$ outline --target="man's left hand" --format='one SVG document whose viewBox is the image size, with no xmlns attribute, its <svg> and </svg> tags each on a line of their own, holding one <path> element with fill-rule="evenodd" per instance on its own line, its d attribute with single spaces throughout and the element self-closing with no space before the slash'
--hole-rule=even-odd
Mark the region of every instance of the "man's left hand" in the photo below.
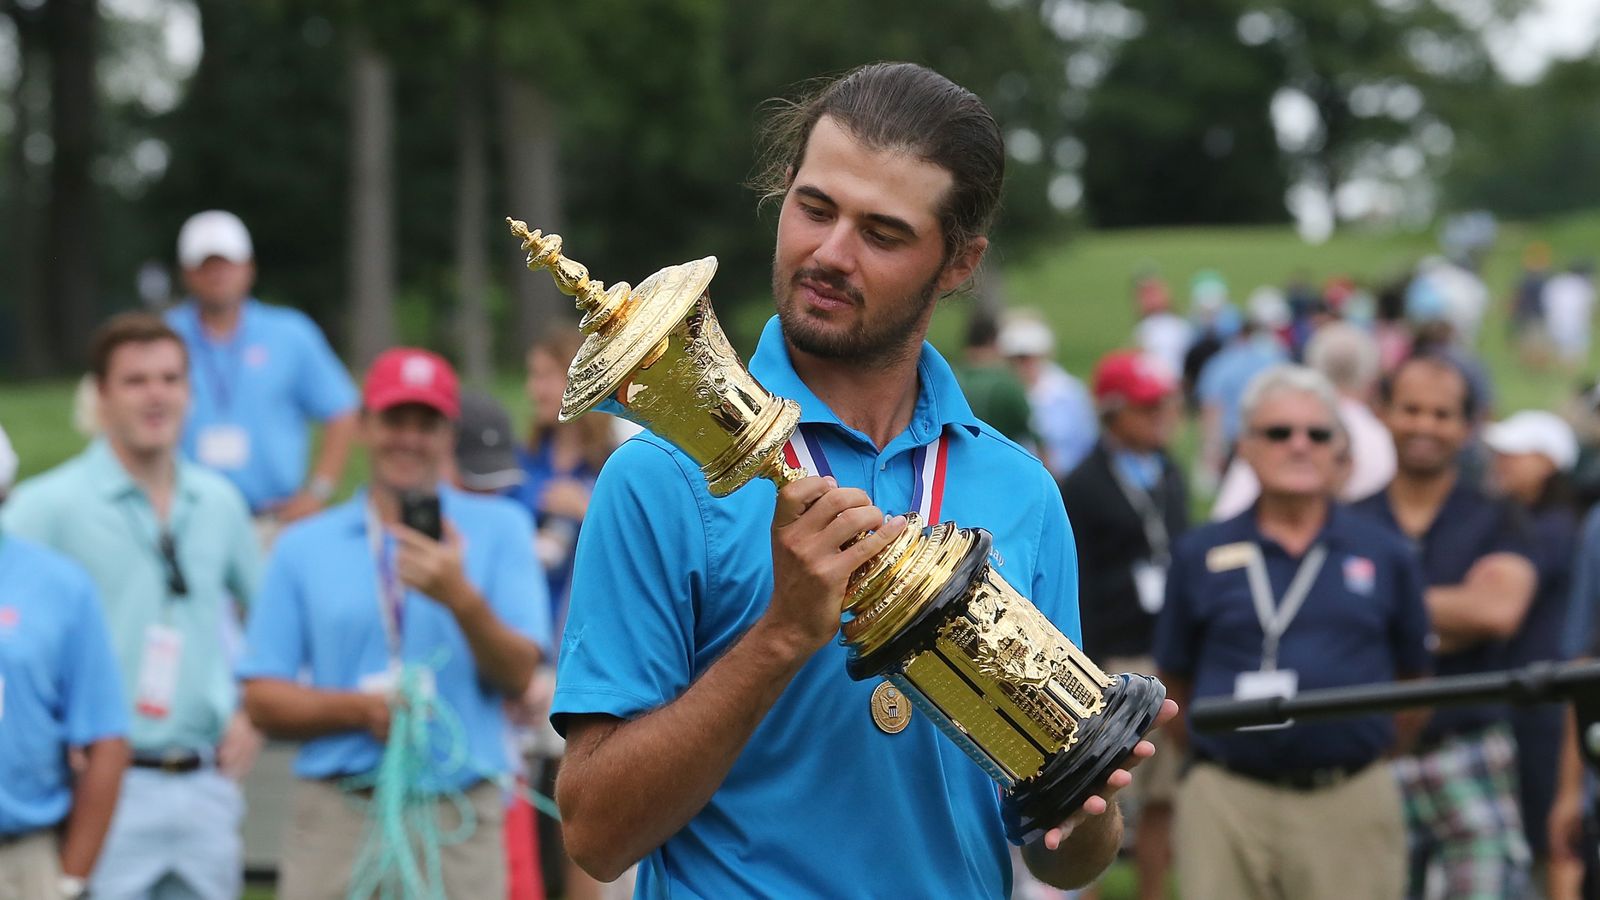
<svg viewBox="0 0 1600 900">
<path fill-rule="evenodd" d="M 465 575 L 463 544 L 459 534 L 449 522 L 443 522 L 444 540 L 438 541 L 404 525 L 392 525 L 391 530 L 397 541 L 396 568 L 402 582 L 428 596 L 454 612 L 470 597 L 475 596 Z"/>
<path fill-rule="evenodd" d="M 243 711 L 238 711 L 231 718 L 217 751 L 217 765 L 222 774 L 235 781 L 241 781 L 253 767 L 263 745 L 263 737 Z"/>
<path fill-rule="evenodd" d="M 272 510 L 273 514 L 280 524 L 287 524 L 320 511 L 323 507 L 323 503 L 309 492 L 302 490 Z"/>
<path fill-rule="evenodd" d="M 1077 827 L 1092 817 L 1102 815 L 1111 808 L 1111 801 L 1116 793 L 1131 784 L 1133 776 L 1131 770 L 1140 763 L 1154 755 L 1156 747 L 1148 740 L 1141 740 L 1135 746 L 1132 753 L 1123 766 L 1112 773 L 1102 790 L 1085 801 L 1082 807 L 1059 826 L 1046 832 L 1042 840 L 1044 848 L 1054 851 L 1062 845 Z M 1166 699 L 1151 730 L 1162 727 L 1178 713 L 1178 707 L 1175 701 Z"/>
</svg>

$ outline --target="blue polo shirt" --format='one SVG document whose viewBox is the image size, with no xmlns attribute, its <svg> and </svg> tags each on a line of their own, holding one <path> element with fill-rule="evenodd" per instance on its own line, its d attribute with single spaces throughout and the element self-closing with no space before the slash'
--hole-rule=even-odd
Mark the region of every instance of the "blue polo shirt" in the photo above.
<svg viewBox="0 0 1600 900">
<path fill-rule="evenodd" d="M 216 468 L 237 486 L 255 514 L 295 495 L 307 479 L 310 442 L 309 421 L 325 421 L 356 410 L 358 397 L 351 378 L 314 322 L 298 310 L 264 304 L 251 298 L 244 303 L 237 330 L 228 341 L 214 341 L 204 333 L 194 300 L 167 311 L 166 322 L 183 337 L 189 352 L 192 399 L 181 448 L 186 455 Z M 242 457 L 219 463 L 201 457 L 201 441 L 209 428 L 241 428 L 248 441 Z"/>
<path fill-rule="evenodd" d="M 1422 577 L 1415 558 L 1400 536 L 1336 505 L 1315 542 L 1324 544 L 1328 554 L 1300 610 L 1280 640 L 1278 668 L 1297 672 L 1299 691 L 1393 681 L 1397 676 L 1426 673 L 1430 662 L 1425 642 L 1429 627 L 1422 596 Z M 1167 598 L 1157 622 L 1154 655 L 1161 669 L 1191 681 L 1194 698 L 1233 696 L 1237 674 L 1261 669 L 1264 638 L 1238 551 L 1216 549 L 1252 544 L 1260 547 L 1276 603 L 1281 602 L 1302 561 L 1260 533 L 1253 508 L 1232 519 L 1204 526 L 1177 539 L 1167 585 Z M 1396 739 L 1392 716 L 1376 715 L 1330 722 L 1307 722 L 1279 730 L 1192 734 L 1195 755 L 1251 771 L 1273 774 L 1323 767 L 1365 765 L 1392 747 Z"/>
<path fill-rule="evenodd" d="M 129 726 L 117 664 L 93 582 L 83 570 L 60 554 L 11 535 L 0 535 L 0 837 L 53 826 L 65 819 L 73 796 L 66 749 L 126 735 Z"/>
<path fill-rule="evenodd" d="M 641 862 L 637 897 L 1008 897 L 1010 861 L 995 783 L 921 713 L 898 735 L 875 728 L 868 707 L 876 681 L 853 682 L 845 672 L 846 650 L 831 642 L 806 663 L 773 705 L 706 806 L 681 830 Z M 722 499 L 712 498 L 697 464 L 662 440 L 646 432 L 625 443 L 604 466 L 579 541 L 571 605 L 560 658 L 552 718 L 559 728 L 572 713 L 633 718 L 675 700 L 766 612 L 773 587 L 770 532 L 776 489 L 761 479 Z M 885 512 L 904 512 L 912 504 L 912 450 L 945 434 L 949 463 L 942 518 L 993 532 L 1000 572 L 1075 641 L 1079 639 L 1074 541 L 1054 481 L 1034 457 L 973 416 L 946 361 L 926 343 L 920 352 L 918 396 L 909 426 L 880 452 L 864 434 L 843 424 L 795 374 L 776 319 L 767 325 L 749 368 L 770 391 L 800 403 L 803 427 L 819 441 L 839 485 L 864 489 Z"/>
<path fill-rule="evenodd" d="M 1427 530 L 1418 540 L 1410 541 L 1419 555 L 1427 588 L 1460 584 L 1476 561 L 1491 553 L 1506 552 L 1533 558 L 1529 532 L 1519 511 L 1505 501 L 1491 498 L 1459 479 Z M 1430 718 L 1421 738 L 1424 745 L 1455 735 L 1482 729 L 1506 718 L 1507 708 L 1501 704 L 1466 707 L 1440 707 Z M 1498 671 L 1515 665 L 1509 641 L 1487 640 L 1459 652 L 1436 654 L 1435 673 L 1439 676 Z M 1352 509 L 1400 532 L 1385 490 L 1352 505 Z"/>
<path fill-rule="evenodd" d="M 379 574 L 367 531 L 367 493 L 363 490 L 350 500 L 288 528 L 276 542 L 249 618 L 246 653 L 238 669 L 241 679 L 268 678 L 300 682 L 326 691 L 358 691 L 366 678 L 384 673 L 390 665 L 388 637 L 380 604 Z M 437 697 L 460 719 L 466 759 L 454 769 L 443 762 L 450 745 L 442 740 L 435 745 L 435 767 L 427 785 L 437 789 L 460 788 L 510 771 L 505 739 L 504 695 L 481 678 L 465 635 L 448 609 L 413 589 L 403 599 L 402 662 L 434 668 Z M 543 575 L 533 554 L 531 519 L 514 501 L 440 488 L 442 514 L 462 536 L 467 577 L 506 626 L 546 647 L 549 641 L 548 605 Z M 371 772 L 381 760 L 382 745 L 364 730 L 323 736 L 304 742 L 294 768 L 301 778 L 320 779 Z"/>
<path fill-rule="evenodd" d="M 1287 354 L 1282 345 L 1270 332 L 1258 332 L 1248 337 L 1228 344 L 1207 362 L 1200 374 L 1196 387 L 1196 394 L 1201 403 L 1220 407 L 1223 438 L 1230 445 L 1237 440 L 1241 425 L 1239 418 L 1241 400 L 1245 388 L 1256 375 L 1274 365 L 1287 361 Z"/>
</svg>

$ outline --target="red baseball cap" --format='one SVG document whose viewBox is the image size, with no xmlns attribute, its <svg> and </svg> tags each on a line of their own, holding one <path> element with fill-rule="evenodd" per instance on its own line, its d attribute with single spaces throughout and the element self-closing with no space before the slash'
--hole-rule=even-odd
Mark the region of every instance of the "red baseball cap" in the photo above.
<svg viewBox="0 0 1600 900">
<path fill-rule="evenodd" d="M 437 354 L 416 348 L 392 348 L 379 355 L 368 371 L 363 388 L 363 405 L 368 411 L 379 412 L 402 404 L 415 403 L 432 408 L 452 420 L 458 419 L 460 406 L 458 378 L 450 364 Z"/>
<path fill-rule="evenodd" d="M 1176 378 L 1163 363 L 1139 352 L 1131 350 L 1118 350 L 1110 353 L 1101 359 L 1095 369 L 1092 380 L 1092 391 L 1097 403 L 1116 400 L 1131 405 L 1141 406 L 1153 404 L 1172 394 L 1177 388 Z"/>
</svg>

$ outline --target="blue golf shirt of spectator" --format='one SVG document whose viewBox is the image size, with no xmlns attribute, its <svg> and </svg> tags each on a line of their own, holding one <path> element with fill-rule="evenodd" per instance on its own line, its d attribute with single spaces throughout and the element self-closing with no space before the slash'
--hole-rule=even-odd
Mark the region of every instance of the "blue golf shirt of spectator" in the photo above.
<svg viewBox="0 0 1600 900">
<path fill-rule="evenodd" d="M 1412 542 L 1420 558 L 1426 588 L 1461 584 L 1477 561 L 1491 553 L 1507 552 L 1533 559 L 1526 522 L 1519 511 L 1503 500 L 1491 498 L 1459 479 L 1424 534 Z M 1429 719 L 1420 740 L 1423 749 L 1451 736 L 1470 733 L 1507 720 L 1508 708 L 1501 703 L 1481 706 L 1437 708 Z M 1459 651 L 1435 655 L 1435 674 L 1440 676 L 1497 671 L 1514 665 L 1509 641 L 1485 640 Z M 1400 528 L 1384 491 L 1353 504 L 1352 509 L 1398 532 Z"/>
<path fill-rule="evenodd" d="M 835 898 L 1010 896 L 1011 867 L 996 784 L 920 712 L 896 735 L 875 728 L 868 705 L 877 680 L 854 682 L 845 673 L 846 650 L 834 641 L 808 660 L 768 711 L 706 807 L 641 863 L 636 896 L 685 898 L 825 896 Z M 580 538 L 570 611 L 560 658 L 551 719 L 563 731 L 570 715 L 597 714 L 628 720 L 673 702 L 766 612 L 774 586 L 770 534 L 776 492 L 771 482 L 758 479 L 724 499 L 712 498 L 697 464 L 661 439 L 645 432 L 625 443 L 604 466 Z M 941 519 L 993 532 L 998 570 L 1075 642 L 1080 640 L 1076 598 L 1077 574 L 1073 539 L 1055 482 L 1034 457 L 973 416 L 947 363 L 926 343 L 920 354 L 918 396 L 909 426 L 880 451 L 867 436 L 844 423 L 797 377 L 775 318 L 767 324 L 749 369 L 772 392 L 800 403 L 802 427 L 819 442 L 840 486 L 861 488 L 888 514 L 911 508 L 913 450 L 945 434 L 949 462 Z"/>
<path fill-rule="evenodd" d="M 1278 668 L 1298 673 L 1298 691 L 1382 682 L 1425 673 L 1431 664 L 1425 641 L 1430 628 L 1422 597 L 1422 576 L 1411 550 L 1397 533 L 1335 505 L 1313 545 L 1324 544 L 1328 554 L 1301 607 L 1280 640 Z M 1232 519 L 1204 526 L 1179 538 L 1174 548 L 1165 604 L 1157 621 L 1154 654 L 1160 669 L 1191 681 L 1194 698 L 1233 696 L 1237 675 L 1261 669 L 1264 637 L 1238 547 L 1259 546 L 1276 604 L 1281 603 L 1302 562 L 1259 532 L 1254 507 Z M 1396 737 L 1392 716 L 1376 715 L 1330 722 L 1308 722 L 1276 730 L 1222 733 L 1192 732 L 1194 755 L 1243 772 L 1268 776 L 1329 767 L 1359 768 L 1375 760 L 1394 745 Z"/>
<path fill-rule="evenodd" d="M 243 679 L 267 678 L 301 682 L 312 688 L 335 691 L 361 691 L 364 679 L 387 672 L 391 662 L 377 567 L 368 533 L 367 493 L 363 490 L 350 500 L 288 528 L 277 540 L 252 611 L 239 675 Z M 462 788 L 509 772 L 502 704 L 507 697 L 481 676 L 466 637 L 449 609 L 417 591 L 407 589 L 402 605 L 401 662 L 433 669 L 438 699 L 460 720 L 467 759 L 453 770 L 443 764 L 450 747 L 443 740 L 435 745 L 434 765 L 423 786 L 439 790 Z M 462 538 L 466 576 L 503 624 L 545 648 L 549 641 L 548 605 L 543 575 L 533 554 L 531 520 L 514 501 L 440 488 L 441 512 Z M 323 779 L 367 773 L 377 768 L 384 746 L 366 731 L 350 731 L 313 738 L 302 745 L 293 769 L 303 779 Z"/>
<path fill-rule="evenodd" d="M 187 456 L 217 469 L 237 486 L 256 515 L 298 493 L 307 476 L 310 445 L 308 421 L 326 421 L 356 410 L 358 398 L 354 383 L 317 326 L 302 312 L 249 299 L 244 302 L 235 334 L 222 342 L 205 335 L 195 301 L 184 303 L 166 312 L 167 323 L 182 336 L 188 349 L 192 401 L 181 448 Z M 201 440 L 208 428 L 241 428 L 247 440 L 243 459 L 219 465 L 200 456 Z"/>
<path fill-rule="evenodd" d="M 135 707 L 135 695 L 151 626 L 169 626 L 181 636 L 182 648 L 174 693 L 165 716 L 134 709 L 128 738 L 134 750 L 150 754 L 183 749 L 207 754 L 220 742 L 238 706 L 238 692 L 224 638 L 230 603 L 250 604 L 259 572 L 259 547 L 240 493 L 218 474 L 178 458 L 170 511 L 163 527 L 148 498 L 104 440 L 96 440 L 79 456 L 17 486 L 0 510 L 0 528 L 65 553 L 91 574 L 100 595 L 130 708 Z M 171 534 L 187 594 L 174 594 L 158 544 L 164 527 Z"/>
<path fill-rule="evenodd" d="M 1287 352 L 1270 332 L 1256 332 L 1250 336 L 1229 344 L 1208 361 L 1200 374 L 1196 387 L 1196 395 L 1202 404 L 1218 406 L 1221 410 L 1221 425 L 1224 439 L 1230 447 L 1238 439 L 1240 427 L 1239 415 L 1242 396 L 1245 388 L 1256 375 L 1273 365 L 1287 361 Z"/>
<path fill-rule="evenodd" d="M 97 592 L 89 576 L 67 557 L 14 536 L 0 533 L 0 839 L 58 825 L 66 816 L 72 803 L 72 781 L 66 749 L 124 736 L 128 729 L 127 705 Z"/>
</svg>

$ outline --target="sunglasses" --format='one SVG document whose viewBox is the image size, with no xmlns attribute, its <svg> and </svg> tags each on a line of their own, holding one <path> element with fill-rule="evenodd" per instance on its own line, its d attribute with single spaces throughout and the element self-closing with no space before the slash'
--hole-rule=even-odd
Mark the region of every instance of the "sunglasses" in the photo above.
<svg viewBox="0 0 1600 900">
<path fill-rule="evenodd" d="M 1303 431 L 1312 444 L 1323 445 L 1330 444 L 1335 434 L 1332 428 L 1321 426 L 1305 426 L 1273 425 L 1255 429 L 1258 435 L 1273 443 L 1287 443 L 1297 431 Z"/>
<path fill-rule="evenodd" d="M 158 548 L 166 569 L 167 586 L 170 593 L 175 596 L 188 596 L 188 585 L 178 561 L 175 539 L 171 532 L 163 532 L 159 537 Z"/>
</svg>

